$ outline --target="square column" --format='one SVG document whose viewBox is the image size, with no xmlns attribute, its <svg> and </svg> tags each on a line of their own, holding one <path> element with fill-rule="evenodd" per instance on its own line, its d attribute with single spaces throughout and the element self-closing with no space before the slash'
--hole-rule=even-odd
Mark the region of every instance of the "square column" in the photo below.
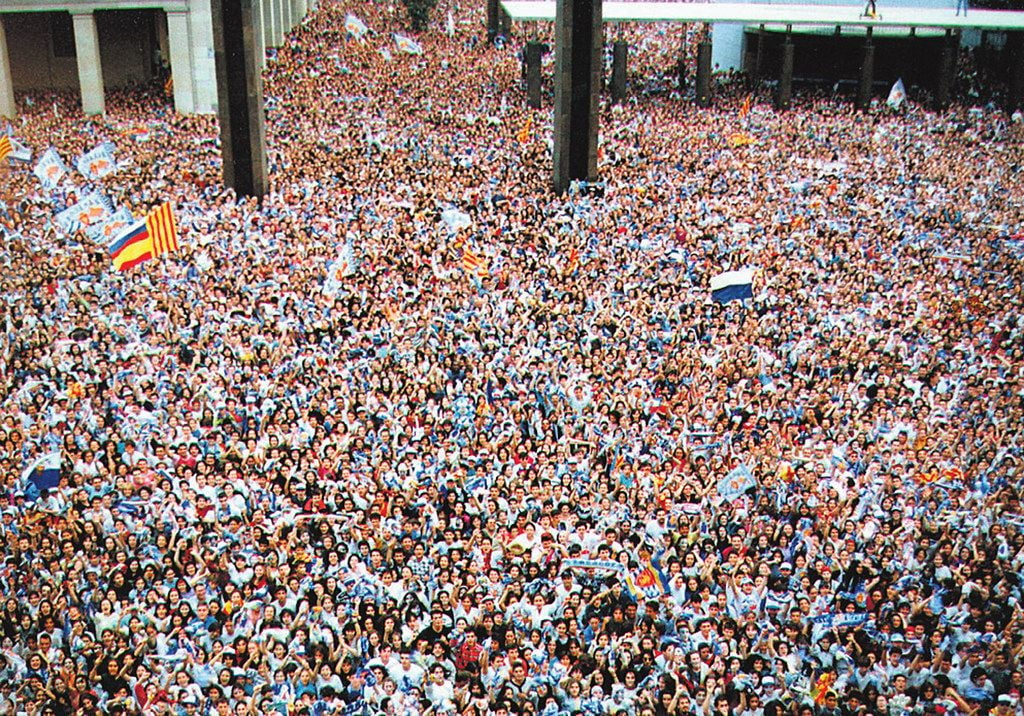
<svg viewBox="0 0 1024 716">
<path fill-rule="evenodd" d="M 256 0 L 252 5 L 253 41 L 253 46 L 256 57 L 257 66 L 257 70 L 263 70 L 266 66 L 266 51 L 263 2 L 260 0 Z"/>
<path fill-rule="evenodd" d="M 86 116 L 105 113 L 105 98 L 97 30 L 94 14 L 90 12 L 72 14 L 78 71 L 83 111 Z"/>
<path fill-rule="evenodd" d="M 216 71 L 214 57 L 214 41 L 212 29 L 212 17 L 210 0 L 189 0 L 189 27 L 191 39 L 191 58 L 193 70 L 193 83 L 195 113 L 217 113 L 218 94 Z"/>
<path fill-rule="evenodd" d="M 284 24 L 284 19 L 282 13 L 282 4 L 281 0 L 270 0 L 273 7 L 273 37 L 274 41 L 273 46 L 278 48 L 282 46 L 285 32 Z"/>
<path fill-rule="evenodd" d="M 290 0 L 292 8 L 292 19 L 293 27 L 302 23 L 308 11 L 307 0 Z"/>
<path fill-rule="evenodd" d="M 710 107 L 711 103 L 711 88 L 712 88 L 711 77 L 712 43 L 708 40 L 703 40 L 698 44 L 697 61 L 696 92 L 696 98 L 698 106 L 703 108 Z"/>
<path fill-rule="evenodd" d="M 193 84 L 194 73 L 191 52 L 191 32 L 188 11 L 166 11 L 170 60 L 173 81 L 174 103 L 175 110 L 182 114 L 190 114 L 195 112 L 195 96 Z"/>
<path fill-rule="evenodd" d="M 252 6 L 261 0 L 212 0 L 212 14 L 218 94 L 218 113 L 220 128 L 224 183 L 242 196 L 262 197 L 267 193 L 268 185 L 263 88 L 259 64 L 254 49 L 254 32 Z"/>
<path fill-rule="evenodd" d="M 254 0 L 261 4 L 261 14 L 264 36 L 264 44 L 265 48 L 276 47 L 274 26 L 276 21 L 277 10 L 276 5 L 278 0 Z"/>
<path fill-rule="evenodd" d="M 627 80 L 628 43 L 622 40 L 618 40 L 613 45 L 612 81 L 611 86 L 612 99 L 614 103 L 621 103 L 626 99 Z"/>
<path fill-rule="evenodd" d="M 294 25 L 292 18 L 292 13 L 291 0 L 279 0 L 280 4 L 282 20 L 282 36 L 290 32 Z"/>
<path fill-rule="evenodd" d="M 8 49 L 6 39 L 6 33 L 2 14 L 0 14 L 0 117 L 14 118 L 16 114 L 16 108 Z"/>
<path fill-rule="evenodd" d="M 527 84 L 527 96 L 528 106 L 538 110 L 541 106 L 541 67 L 543 52 L 543 47 L 540 42 L 530 41 L 525 48 L 525 53 Z"/>
<path fill-rule="evenodd" d="M 599 114 L 599 97 L 603 76 L 603 0 L 556 0 L 556 49 L 553 173 L 553 188 L 558 193 L 565 192 L 573 180 L 595 181 L 598 173 L 597 152 Z"/>
</svg>

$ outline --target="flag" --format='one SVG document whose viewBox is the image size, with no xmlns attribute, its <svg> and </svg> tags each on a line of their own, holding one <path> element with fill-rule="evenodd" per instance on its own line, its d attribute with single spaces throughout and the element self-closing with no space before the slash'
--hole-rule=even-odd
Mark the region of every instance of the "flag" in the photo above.
<svg viewBox="0 0 1024 716">
<path fill-rule="evenodd" d="M 627 586 L 638 600 L 646 600 L 659 599 L 665 592 L 664 581 L 661 574 L 651 563 L 627 575 Z"/>
<path fill-rule="evenodd" d="M 131 225 L 110 244 L 109 251 L 115 267 L 118 271 L 125 271 L 143 262 L 153 258 L 153 243 L 148 228 L 148 221 L 143 219 Z"/>
<path fill-rule="evenodd" d="M 34 167 L 33 172 L 37 177 L 46 189 L 54 189 L 63 177 L 67 174 L 68 168 L 55 149 L 51 147 L 44 152 L 36 166 Z"/>
<path fill-rule="evenodd" d="M 578 248 L 574 247 L 569 252 L 566 265 L 564 271 L 567 275 L 572 273 L 579 267 L 580 257 Z"/>
<path fill-rule="evenodd" d="M 738 116 L 742 120 L 748 115 L 751 108 L 751 97 L 748 95 L 744 100 L 740 108 Z"/>
<path fill-rule="evenodd" d="M 824 704 L 826 696 L 831 689 L 836 680 L 836 675 L 831 672 L 826 672 L 820 675 L 811 691 L 811 694 L 816 704 L 820 705 Z"/>
<path fill-rule="evenodd" d="M 795 471 L 792 464 L 788 461 L 781 461 L 778 466 L 777 477 L 784 482 L 789 483 L 795 478 Z"/>
<path fill-rule="evenodd" d="M 488 269 L 484 259 L 469 249 L 465 249 L 462 258 L 462 266 L 465 271 L 469 273 L 474 273 L 482 277 L 488 275 Z"/>
<path fill-rule="evenodd" d="M 532 136 L 533 124 L 533 116 L 531 113 L 527 118 L 524 124 L 517 134 L 517 140 L 520 144 L 524 144 L 528 142 Z"/>
<path fill-rule="evenodd" d="M 106 220 L 110 215 L 112 208 L 109 200 L 98 192 L 94 192 L 81 198 L 78 203 L 55 215 L 55 221 L 68 235 L 74 235 L 79 229 Z"/>
<path fill-rule="evenodd" d="M 741 495 L 750 488 L 756 486 L 756 481 L 751 471 L 745 465 L 740 464 L 719 481 L 718 488 L 719 495 L 728 500 L 732 500 Z"/>
<path fill-rule="evenodd" d="M 177 230 L 176 222 L 173 211 L 172 203 L 165 203 L 150 212 L 146 218 L 147 229 L 152 241 L 153 255 L 158 256 L 178 249 Z"/>
<path fill-rule="evenodd" d="M 897 109 L 905 103 L 906 99 L 906 93 L 902 78 L 899 78 L 894 84 L 891 89 L 887 99 L 887 105 L 893 109 Z"/>
<path fill-rule="evenodd" d="M 47 454 L 34 461 L 22 472 L 22 484 L 23 490 L 31 484 L 38 490 L 55 488 L 59 483 L 61 467 L 61 455 L 58 450 Z"/>
<path fill-rule="evenodd" d="M 144 219 L 130 225 L 112 241 L 108 248 L 116 270 L 125 271 L 152 258 L 178 249 L 176 226 L 172 205 L 167 203 L 150 212 Z"/>
<path fill-rule="evenodd" d="M 10 151 L 7 156 L 11 159 L 26 162 L 30 162 L 32 153 L 30 149 L 12 136 L 5 137 L 10 147 Z"/>
<path fill-rule="evenodd" d="M 91 224 L 84 228 L 85 232 L 90 239 L 97 242 L 101 242 L 105 245 L 109 245 L 115 237 L 121 235 L 134 220 L 130 213 L 127 209 L 121 208 L 104 221 Z"/>
<path fill-rule="evenodd" d="M 339 293 L 344 283 L 343 279 L 355 273 L 358 263 L 351 243 L 346 243 L 335 260 L 327 264 L 327 276 L 323 288 L 324 293 L 333 297 Z"/>
<path fill-rule="evenodd" d="M 736 148 L 753 144 L 754 140 L 753 136 L 746 132 L 734 132 L 728 136 L 727 141 L 729 147 Z"/>
<path fill-rule="evenodd" d="M 724 272 L 712 277 L 710 283 L 712 298 L 715 302 L 723 303 L 733 300 L 748 299 L 753 297 L 752 284 L 754 269 L 745 268 L 733 271 Z"/>
<path fill-rule="evenodd" d="M 0 137 L 0 161 L 1 161 L 13 153 L 13 148 L 9 137 L 5 135 Z"/>
<path fill-rule="evenodd" d="M 368 28 L 363 21 L 353 14 L 350 13 L 346 15 L 344 22 L 344 28 L 347 33 L 358 39 L 362 39 L 368 31 Z"/>
<path fill-rule="evenodd" d="M 419 55 L 423 52 L 421 45 L 412 39 L 396 33 L 394 36 L 395 42 L 398 50 L 408 54 Z"/>
<path fill-rule="evenodd" d="M 472 224 L 472 218 L 466 213 L 454 208 L 448 208 L 441 212 L 441 220 L 451 232 L 456 232 L 462 229 L 469 228 Z"/>
<path fill-rule="evenodd" d="M 141 124 L 131 127 L 126 131 L 126 135 L 133 140 L 139 142 L 148 141 L 150 138 L 150 130 L 148 126 Z"/>
<path fill-rule="evenodd" d="M 88 179 L 93 180 L 101 178 L 116 171 L 117 166 L 112 151 L 112 145 L 108 143 L 103 143 L 79 157 L 76 162 L 76 167 L 81 174 Z"/>
</svg>

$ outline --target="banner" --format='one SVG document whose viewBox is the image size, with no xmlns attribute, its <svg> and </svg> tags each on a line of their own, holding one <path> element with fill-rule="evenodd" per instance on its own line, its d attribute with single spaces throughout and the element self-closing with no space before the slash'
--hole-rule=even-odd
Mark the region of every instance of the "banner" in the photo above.
<svg viewBox="0 0 1024 716">
<path fill-rule="evenodd" d="M 396 45 L 399 51 L 415 55 L 421 55 L 423 51 L 422 46 L 418 43 L 410 38 L 396 33 L 394 37 Z"/>
<path fill-rule="evenodd" d="M 727 500 L 732 500 L 742 495 L 747 490 L 752 487 L 756 487 L 756 481 L 752 473 L 746 466 L 741 464 L 730 472 L 723 478 L 719 481 L 718 488 L 719 495 Z"/>
<path fill-rule="evenodd" d="M 660 598 L 665 592 L 664 579 L 660 572 L 652 565 L 646 565 L 627 575 L 626 583 L 629 589 L 638 600 L 643 599 L 651 600 Z"/>
<path fill-rule="evenodd" d="M 902 78 L 899 78 L 894 84 L 891 89 L 887 99 L 887 105 L 893 109 L 897 109 L 903 105 L 906 101 L 906 93 Z"/>
<path fill-rule="evenodd" d="M 79 172 L 88 179 L 95 180 L 114 172 L 117 168 L 113 153 L 113 145 L 106 141 L 77 159 L 76 166 Z"/>
<path fill-rule="evenodd" d="M 55 215 L 55 221 L 68 235 L 74 235 L 79 229 L 106 220 L 109 216 L 112 208 L 108 199 L 98 192 L 94 192 L 85 196 L 76 204 Z"/>
<path fill-rule="evenodd" d="M 45 188 L 51 190 L 57 187 L 62 178 L 67 174 L 68 168 L 54 148 L 50 147 L 43 153 L 33 171 Z"/>
<path fill-rule="evenodd" d="M 61 467 L 61 451 L 55 451 L 39 458 L 30 464 L 24 471 L 22 475 L 22 484 L 24 490 L 30 484 L 38 490 L 55 488 L 59 483 Z"/>
<path fill-rule="evenodd" d="M 8 139 L 11 150 L 9 154 L 7 155 L 9 159 L 25 162 L 31 161 L 32 152 L 29 148 L 20 142 L 13 136 L 9 136 Z"/>
<path fill-rule="evenodd" d="M 356 39 L 360 40 L 368 33 L 368 28 L 363 21 L 353 14 L 350 13 L 345 16 L 344 25 L 345 31 Z"/>
<path fill-rule="evenodd" d="M 85 234 L 92 240 L 107 246 L 118 236 L 124 232 L 135 220 L 127 209 L 120 208 L 104 221 L 92 223 L 84 227 Z"/>
<path fill-rule="evenodd" d="M 566 559 L 561 562 L 562 567 L 567 568 L 592 569 L 606 569 L 614 571 L 618 573 L 625 573 L 626 569 L 621 563 L 613 560 L 598 560 L 590 559 L 576 558 L 574 559 Z"/>
</svg>

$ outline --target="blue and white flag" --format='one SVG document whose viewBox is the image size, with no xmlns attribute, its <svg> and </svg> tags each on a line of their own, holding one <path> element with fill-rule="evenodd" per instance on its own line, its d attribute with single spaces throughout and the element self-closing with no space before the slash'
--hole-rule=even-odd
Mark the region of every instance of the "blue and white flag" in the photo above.
<svg viewBox="0 0 1024 716">
<path fill-rule="evenodd" d="M 84 227 L 85 232 L 89 238 L 108 247 L 113 240 L 123 234 L 127 228 L 136 221 L 128 210 L 122 207 L 104 221 L 92 223 Z"/>
<path fill-rule="evenodd" d="M 345 16 L 344 27 L 346 32 L 355 38 L 360 40 L 368 33 L 368 28 L 363 21 L 353 14 L 350 13 Z"/>
<path fill-rule="evenodd" d="M 756 487 L 756 481 L 751 471 L 745 465 L 740 464 L 719 481 L 718 488 L 719 495 L 727 500 L 731 500 L 738 497 L 751 487 Z"/>
<path fill-rule="evenodd" d="M 20 142 L 13 136 L 8 136 L 8 141 L 10 142 L 11 152 L 6 156 L 10 159 L 25 162 L 31 161 L 32 152 L 29 148 Z"/>
<path fill-rule="evenodd" d="M 79 157 L 76 163 L 77 170 L 88 179 L 93 180 L 101 178 L 116 171 L 117 165 L 113 155 L 113 145 L 106 142 Z"/>
<path fill-rule="evenodd" d="M 109 199 L 98 192 L 94 192 L 82 197 L 78 203 L 58 213 L 55 217 L 55 221 L 68 235 L 74 235 L 78 230 L 96 223 L 102 223 L 110 217 L 112 209 Z"/>
<path fill-rule="evenodd" d="M 422 46 L 418 43 L 410 38 L 396 33 L 394 36 L 395 42 L 398 50 L 408 54 L 421 55 L 423 52 Z"/>
<path fill-rule="evenodd" d="M 469 228 L 472 224 L 471 217 L 466 213 L 454 208 L 446 208 L 441 213 L 441 220 L 449 230 L 450 232 L 455 233 L 460 229 Z"/>
<path fill-rule="evenodd" d="M 352 243 L 348 241 L 339 252 L 338 257 L 327 265 L 327 275 L 323 289 L 324 293 L 332 297 L 337 295 L 345 284 L 344 279 L 354 273 L 358 266 L 358 261 L 355 255 Z"/>
<path fill-rule="evenodd" d="M 848 613 L 843 613 L 835 615 L 830 625 L 837 628 L 846 627 L 853 627 L 862 625 L 868 622 L 870 615 L 862 612 Z"/>
<path fill-rule="evenodd" d="M 34 461 L 22 473 L 22 484 L 23 490 L 33 485 L 36 490 L 51 489 L 59 485 L 61 466 L 61 454 L 58 450 L 42 456 Z"/>
<path fill-rule="evenodd" d="M 50 147 L 43 154 L 33 171 L 45 188 L 51 190 L 57 187 L 62 178 L 67 174 L 68 168 L 55 149 Z"/>
<path fill-rule="evenodd" d="M 739 269 L 739 270 L 723 272 L 711 278 L 710 285 L 713 300 L 722 303 L 734 300 L 749 299 L 753 297 L 752 285 L 754 270 L 749 268 Z"/>
<path fill-rule="evenodd" d="M 891 89 L 887 99 L 887 105 L 893 109 L 897 109 L 905 103 L 907 98 L 905 88 L 901 77 L 894 84 Z"/>
<path fill-rule="evenodd" d="M 587 569 L 606 569 L 619 573 L 623 573 L 627 570 L 621 563 L 613 560 L 598 560 L 578 558 L 564 559 L 561 564 L 562 567 L 568 569 L 572 568 Z"/>
</svg>

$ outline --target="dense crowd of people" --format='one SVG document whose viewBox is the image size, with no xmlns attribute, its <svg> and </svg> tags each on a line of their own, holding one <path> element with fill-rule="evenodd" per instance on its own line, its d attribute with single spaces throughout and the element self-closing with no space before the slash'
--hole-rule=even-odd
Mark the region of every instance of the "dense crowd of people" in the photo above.
<svg viewBox="0 0 1024 716">
<path fill-rule="evenodd" d="M 550 192 L 550 111 L 526 109 L 516 41 L 487 43 L 481 9 L 441 3 L 418 56 L 397 50 L 390 34 L 405 25 L 399 5 L 323 1 L 277 52 L 265 72 L 272 190 L 260 203 L 222 189 L 215 117 L 174 115 L 161 93 L 108 92 L 106 117 L 82 118 L 74 95 L 23 95 L 12 132 L 38 155 L 51 145 L 69 160 L 105 141 L 115 145 L 119 171 L 92 182 L 73 172 L 51 190 L 15 161 L 0 173 L 3 278 L 0 546 L 0 712 L 30 716 L 323 716 L 327 714 L 593 714 L 739 716 L 1021 716 L 1023 519 L 1020 501 L 1022 405 L 1022 128 L 999 108 L 958 106 L 938 114 L 917 103 L 856 114 L 845 100 L 804 94 L 787 113 L 774 112 L 765 89 L 723 85 L 706 111 L 655 75 L 687 39 L 678 28 L 630 28 L 634 90 L 624 106 L 602 108 L 600 186 L 576 186 L 564 197 Z M 59 228 L 53 215 L 95 189 L 137 216 L 168 200 L 176 203 L 181 249 L 122 273 L 113 269 L 104 243 Z M 741 266 L 755 269 L 752 299 L 721 304 L 710 299 L 710 277 Z M 55 450 L 61 457 L 59 485 L 41 490 L 25 468 Z M 343 30 L 350 12 L 370 29 L 358 40 Z"/>
</svg>

